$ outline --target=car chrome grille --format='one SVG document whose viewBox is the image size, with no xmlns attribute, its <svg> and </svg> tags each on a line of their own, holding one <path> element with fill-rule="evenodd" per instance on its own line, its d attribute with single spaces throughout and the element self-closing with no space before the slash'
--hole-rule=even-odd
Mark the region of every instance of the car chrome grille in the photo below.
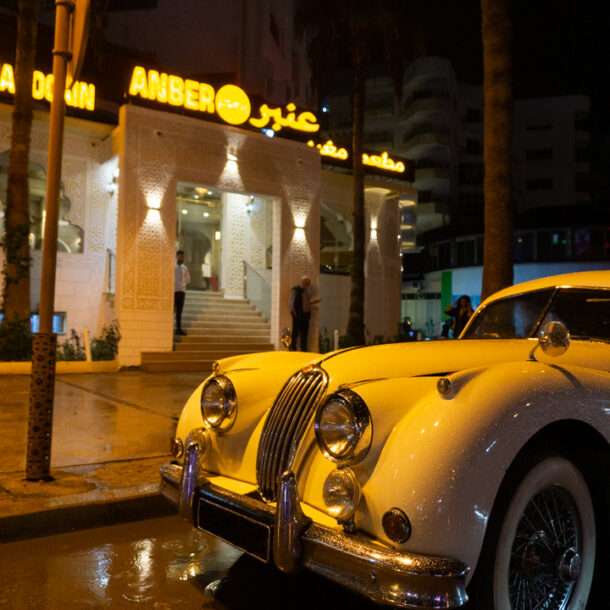
<svg viewBox="0 0 610 610">
<path fill-rule="evenodd" d="M 257 479 L 260 493 L 269 502 L 276 499 L 278 488 L 278 477 L 292 466 L 297 450 L 313 418 L 316 409 L 323 397 L 328 383 L 327 376 L 323 370 L 311 367 L 298 372 L 290 378 L 277 397 L 267 417 L 261 436 L 257 458 Z"/>
</svg>

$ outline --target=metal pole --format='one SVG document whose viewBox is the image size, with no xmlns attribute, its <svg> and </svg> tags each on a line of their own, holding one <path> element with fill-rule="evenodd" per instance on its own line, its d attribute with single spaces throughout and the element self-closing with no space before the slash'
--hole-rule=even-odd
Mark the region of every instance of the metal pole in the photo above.
<svg viewBox="0 0 610 610">
<path fill-rule="evenodd" d="M 50 116 L 48 154 L 48 168 L 44 230 L 39 315 L 40 319 L 39 331 L 33 338 L 32 371 L 31 375 L 26 467 L 26 479 L 36 481 L 51 479 L 50 472 L 56 349 L 56 336 L 52 331 L 53 320 L 59 208 L 58 203 L 61 179 L 65 102 L 65 91 L 67 64 L 71 56 L 69 48 L 70 15 L 74 7 L 73 0 L 56 0 L 56 13 L 53 58 L 53 70 L 54 80 Z"/>
</svg>

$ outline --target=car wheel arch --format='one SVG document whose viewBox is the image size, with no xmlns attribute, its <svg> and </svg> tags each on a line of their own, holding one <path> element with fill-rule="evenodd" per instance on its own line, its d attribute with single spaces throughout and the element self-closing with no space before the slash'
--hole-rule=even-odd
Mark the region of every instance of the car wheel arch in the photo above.
<svg viewBox="0 0 610 610">
<path fill-rule="evenodd" d="M 598 525 L 598 538 L 603 535 L 605 542 L 598 545 L 599 552 L 605 554 L 605 559 L 598 555 L 596 571 L 600 572 L 600 566 L 605 565 L 610 555 L 607 549 L 610 538 L 610 527 L 607 519 L 602 518 L 610 512 L 610 445 L 600 432 L 588 423 L 573 419 L 563 419 L 549 424 L 536 432 L 523 446 L 507 469 L 495 497 L 479 558 L 476 566 L 472 566 L 472 577 L 468 588 L 477 590 L 480 584 L 479 573 L 479 565 L 490 560 L 486 552 L 489 538 L 495 536 L 501 524 L 497 519 L 510 499 L 510 494 L 516 481 L 520 480 L 539 459 L 554 454 L 569 460 L 578 468 L 588 484 L 593 501 Z M 598 594 L 594 588 L 593 597 Z M 603 600 L 604 592 L 599 593 Z"/>
</svg>

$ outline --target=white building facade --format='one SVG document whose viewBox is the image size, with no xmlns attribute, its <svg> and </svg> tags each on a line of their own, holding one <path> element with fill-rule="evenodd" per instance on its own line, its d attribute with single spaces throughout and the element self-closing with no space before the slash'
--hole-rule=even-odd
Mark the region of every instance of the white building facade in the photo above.
<svg viewBox="0 0 610 610">
<path fill-rule="evenodd" d="M 303 275 L 308 275 L 322 302 L 312 313 L 309 347 L 316 351 L 321 328 L 326 335 L 345 334 L 349 301 L 349 276 L 339 273 L 333 263 L 349 264 L 351 231 L 352 177 L 346 170 L 327 169 L 317 149 L 293 138 L 267 137 L 249 123 L 268 120 L 269 128 L 313 131 L 317 117 L 290 105 L 269 110 L 252 105 L 242 89 L 215 90 L 214 104 L 186 106 L 209 90 L 205 84 L 148 71 L 145 104 L 137 104 L 133 88 L 131 102 L 122 106 L 115 125 L 68 116 L 64 149 L 56 295 L 57 331 L 65 336 L 72 328 L 82 337 L 86 328 L 95 337 L 105 325 L 117 320 L 122 337 L 118 351 L 121 366 L 140 366 L 146 353 L 171 353 L 175 346 L 173 305 L 175 250 L 184 249 L 192 280 L 188 289 L 220 291 L 224 302 L 249 300 L 269 321 L 268 343 L 281 349 L 281 331 L 292 326 L 288 295 Z M 395 175 L 367 177 L 365 196 L 367 209 L 366 320 L 368 337 L 389 339 L 396 335 L 400 309 L 399 201 L 415 198 L 414 188 Z M 30 177 L 32 229 L 32 309 L 35 314 L 39 303 L 40 255 L 46 185 L 48 113 L 38 109 L 33 125 Z M 0 104 L 0 212 L 9 150 L 11 105 Z M 256 287 L 244 280 L 250 273 L 258 278 Z M 179 102 L 188 112 L 175 112 Z"/>
</svg>

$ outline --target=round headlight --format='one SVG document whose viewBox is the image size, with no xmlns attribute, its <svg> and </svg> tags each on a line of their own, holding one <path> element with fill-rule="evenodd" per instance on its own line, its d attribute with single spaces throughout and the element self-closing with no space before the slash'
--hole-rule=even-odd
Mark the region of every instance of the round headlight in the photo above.
<svg viewBox="0 0 610 610">
<path fill-rule="evenodd" d="M 219 430 L 227 430 L 233 423 L 235 419 L 237 411 L 237 396 L 233 385 L 227 377 L 223 376 L 213 377 L 203 388 L 201 399 L 201 409 L 204 422 L 210 427 Z"/>
<path fill-rule="evenodd" d="M 332 471 L 327 478 L 323 487 L 323 499 L 330 515 L 341 522 L 350 521 L 353 517 L 360 501 L 360 486 L 356 476 L 352 470 L 348 468 Z"/>
<path fill-rule="evenodd" d="M 316 436 L 321 449 L 326 456 L 333 461 L 354 463 L 362 460 L 369 451 L 372 440 L 372 425 L 369 411 L 363 400 L 354 392 L 350 390 L 342 390 L 329 398 L 319 410 L 316 416 L 315 427 Z"/>
</svg>

